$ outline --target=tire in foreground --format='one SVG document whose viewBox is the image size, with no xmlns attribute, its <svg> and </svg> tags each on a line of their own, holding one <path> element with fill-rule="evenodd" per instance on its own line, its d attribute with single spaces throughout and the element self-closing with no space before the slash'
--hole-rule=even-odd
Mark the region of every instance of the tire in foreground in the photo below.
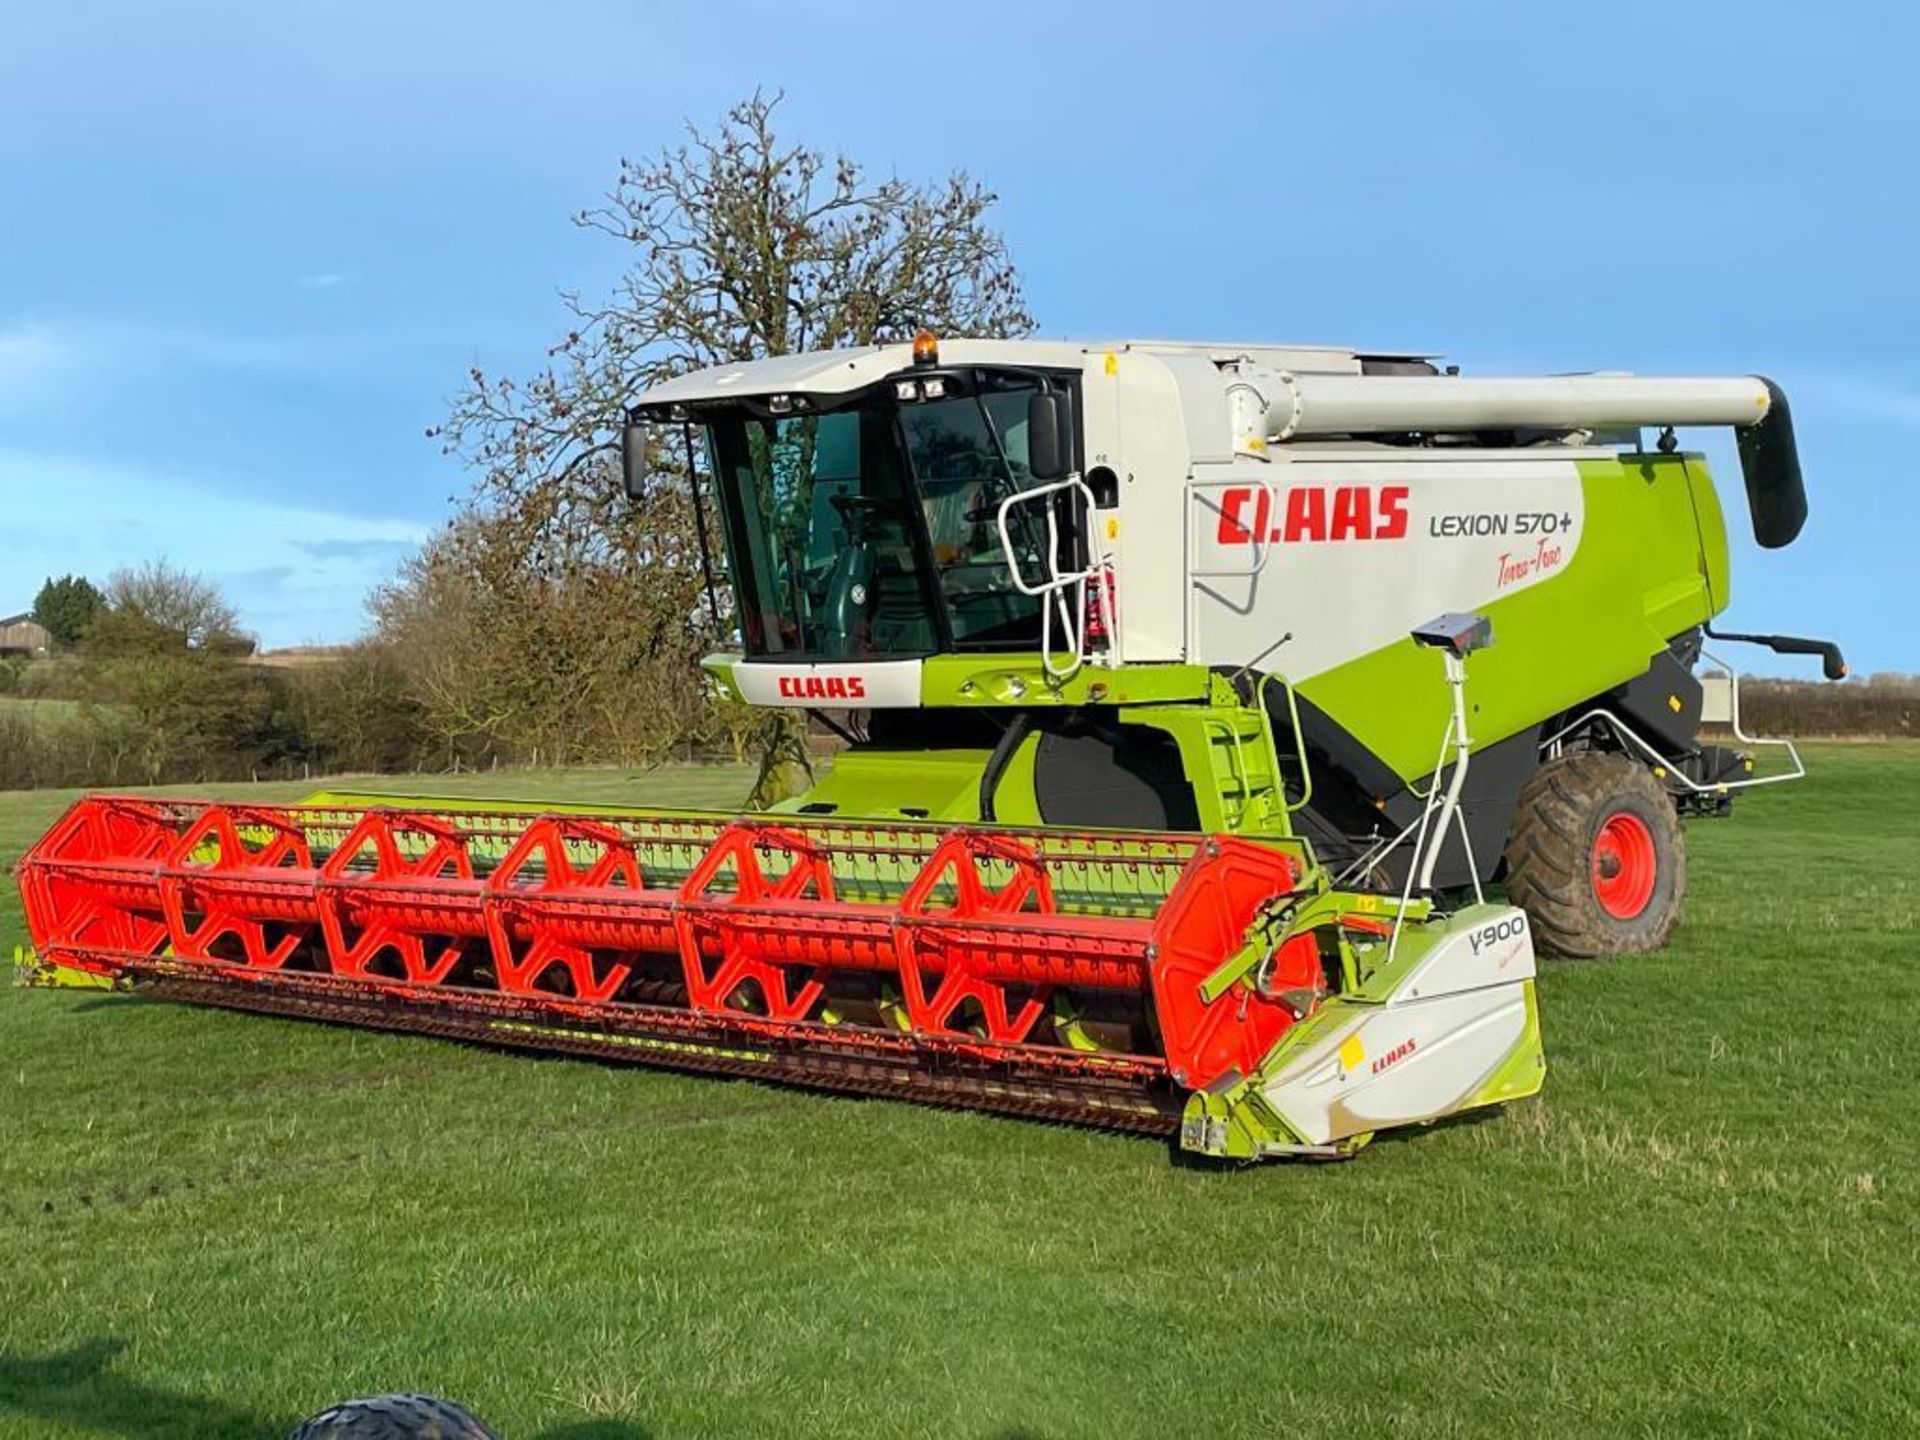
<svg viewBox="0 0 1920 1440">
<path fill-rule="evenodd" d="M 358 1399 L 333 1406 L 303 1422 L 292 1433 L 288 1440 L 500 1440 L 496 1432 L 460 1405 L 423 1394 L 401 1393 Z"/>
</svg>

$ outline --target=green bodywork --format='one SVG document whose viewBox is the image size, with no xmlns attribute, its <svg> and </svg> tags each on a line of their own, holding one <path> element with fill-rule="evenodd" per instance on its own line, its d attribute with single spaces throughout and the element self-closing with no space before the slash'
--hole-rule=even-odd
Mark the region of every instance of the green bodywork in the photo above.
<svg viewBox="0 0 1920 1440">
<path fill-rule="evenodd" d="M 1477 608 L 1492 621 L 1496 644 L 1473 657 L 1472 724 L 1476 744 L 1489 745 L 1639 675 L 1672 638 L 1711 619 L 1728 604 L 1728 552 L 1724 517 L 1702 457 L 1676 452 L 1579 463 L 1586 508 L 1580 542 L 1565 570 L 1550 580 Z M 1409 638 L 1353 659 L 1302 684 L 1301 692 L 1408 780 L 1424 775 L 1432 766 L 1434 739 L 1445 723 L 1446 696 L 1432 681 L 1432 661 Z"/>
<path fill-rule="evenodd" d="M 1178 749 L 1185 774 L 1193 782 L 1200 829 L 1211 833 L 1288 836 L 1285 808 L 1274 780 L 1277 765 L 1273 736 L 1263 710 L 1243 702 L 1225 678 L 1185 665 L 1116 667 L 1099 673 L 1112 699 L 1083 702 L 1123 706 L 1123 723 L 1153 728 L 1169 735 Z M 991 753 L 983 748 L 926 749 L 863 744 L 840 751 L 830 772 L 808 791 L 773 808 L 781 811 L 961 822 L 980 820 L 980 780 Z M 1033 786 L 1039 737 L 1029 736 L 1011 756 L 995 790 L 995 822 L 1012 825 L 1043 825 Z M 927 662 L 923 691 L 962 694 L 981 672 L 981 658 L 937 657 Z M 1009 669 L 992 656 L 984 673 L 1003 676 Z M 1047 700 L 1046 708 L 1072 709 L 1072 702 Z M 1088 688 L 1084 673 L 1072 687 L 1084 694 Z"/>
</svg>

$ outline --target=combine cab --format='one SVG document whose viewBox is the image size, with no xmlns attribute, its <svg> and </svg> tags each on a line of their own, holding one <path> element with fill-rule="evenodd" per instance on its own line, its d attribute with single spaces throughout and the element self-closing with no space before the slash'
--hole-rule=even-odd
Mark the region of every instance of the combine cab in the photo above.
<svg viewBox="0 0 1920 1440">
<path fill-rule="evenodd" d="M 707 662 L 718 688 L 747 703 L 842 711 L 849 745 L 816 789 L 756 817 L 338 796 L 276 807 L 96 795 L 76 803 L 19 867 L 40 979 L 125 985 L 193 1002 L 742 1075 L 1158 1133 L 1211 1156 L 1346 1155 L 1377 1131 L 1533 1094 L 1545 1073 L 1534 994 L 1534 944 L 1582 955 L 1657 945 L 1677 915 L 1684 877 L 1677 804 L 1717 811 L 1756 777 L 1745 754 L 1699 743 L 1698 646 L 1728 592 L 1722 514 L 1700 458 L 1641 448 L 1636 426 L 1735 425 L 1762 543 L 1792 540 L 1805 510 L 1784 399 L 1765 381 L 1589 377 L 1498 381 L 1439 376 L 1425 359 L 1334 350 L 958 341 L 946 355 L 927 335 L 908 347 L 789 357 L 683 377 L 639 398 L 624 440 L 630 489 L 698 446 L 695 505 L 721 541 L 711 601 L 737 620 L 740 651 Z"/>
</svg>

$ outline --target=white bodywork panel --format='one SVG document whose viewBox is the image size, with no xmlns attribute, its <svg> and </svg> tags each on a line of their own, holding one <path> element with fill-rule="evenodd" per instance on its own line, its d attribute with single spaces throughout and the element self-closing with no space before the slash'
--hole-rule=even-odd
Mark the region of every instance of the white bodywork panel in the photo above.
<svg viewBox="0 0 1920 1440">
<path fill-rule="evenodd" d="M 1309 374 L 1358 375 L 1361 363 L 1355 351 L 1345 347 L 1124 340 L 1109 342 L 998 340 L 957 337 L 938 340 L 938 363 L 943 366 L 1004 366 L 1055 369 L 1098 369 L 1105 355 L 1128 353 L 1194 362 L 1212 369 L 1215 362 L 1250 361 L 1269 368 Z M 637 399 L 647 407 L 720 401 L 742 395 L 801 393 L 825 397 L 849 394 L 913 368 L 912 344 L 904 342 L 770 357 L 704 369 L 655 385 Z"/>
<path fill-rule="evenodd" d="M 1262 1098 L 1310 1144 L 1324 1144 L 1372 1130 L 1429 1119 L 1459 1108 L 1486 1084 L 1524 1036 L 1528 1023 L 1528 985 L 1535 975 L 1534 951 L 1525 913 L 1515 907 L 1478 905 L 1453 917 L 1456 928 L 1383 1004 L 1367 1008 L 1317 1042 L 1262 1086 Z"/>
<path fill-rule="evenodd" d="M 1572 561 L 1580 542 L 1585 505 L 1579 471 L 1572 459 L 1445 458 L 1428 450 L 1390 459 L 1299 458 L 1203 468 L 1190 486 L 1189 548 L 1194 591 L 1190 658 L 1210 665 L 1256 663 L 1284 633 L 1293 636 L 1267 665 L 1297 683 L 1406 637 L 1412 628 L 1437 613 L 1470 611 L 1554 577 Z"/>
<path fill-rule="evenodd" d="M 757 660 L 732 665 L 731 678 L 743 701 L 750 705 L 831 708 L 907 708 L 921 705 L 922 661 L 913 659 L 892 661 L 808 662 L 787 664 Z"/>
<path fill-rule="evenodd" d="M 1179 568 L 1185 521 L 1183 512 L 1190 453 L 1181 427 L 1167 422 L 1181 413 L 1178 390 L 1168 366 L 1153 358 L 1127 353 L 1115 355 L 1111 368 L 1116 386 L 1116 446 L 1107 464 L 1119 475 L 1119 565 L 1116 576 L 1119 659 L 1130 662 L 1182 659 L 1185 652 L 1186 578 Z"/>
<path fill-rule="evenodd" d="M 648 407 L 723 401 L 741 396 L 789 393 L 831 397 L 850 394 L 913 368 L 911 344 L 900 343 L 778 356 L 703 369 L 651 387 L 637 401 Z M 957 339 L 941 342 L 940 362 L 948 366 L 993 365 L 1078 369 L 1086 359 L 1086 347 L 1080 343 Z"/>
</svg>

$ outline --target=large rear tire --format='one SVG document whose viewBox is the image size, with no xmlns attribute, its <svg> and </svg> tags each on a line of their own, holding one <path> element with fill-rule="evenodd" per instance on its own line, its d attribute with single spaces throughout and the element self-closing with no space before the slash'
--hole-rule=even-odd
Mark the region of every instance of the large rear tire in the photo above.
<svg viewBox="0 0 1920 1440">
<path fill-rule="evenodd" d="M 355 1400 L 335 1405 L 307 1420 L 292 1433 L 288 1440 L 499 1440 L 493 1430 L 459 1405 L 422 1394 L 402 1393 Z"/>
<path fill-rule="evenodd" d="M 1687 879 L 1684 838 L 1672 798 L 1644 764 L 1620 754 L 1581 750 L 1542 765 L 1521 791 L 1506 851 L 1506 883 L 1509 899 L 1527 911 L 1539 946 L 1550 953 L 1582 959 L 1656 949 L 1665 943 L 1679 913 Z"/>
</svg>

